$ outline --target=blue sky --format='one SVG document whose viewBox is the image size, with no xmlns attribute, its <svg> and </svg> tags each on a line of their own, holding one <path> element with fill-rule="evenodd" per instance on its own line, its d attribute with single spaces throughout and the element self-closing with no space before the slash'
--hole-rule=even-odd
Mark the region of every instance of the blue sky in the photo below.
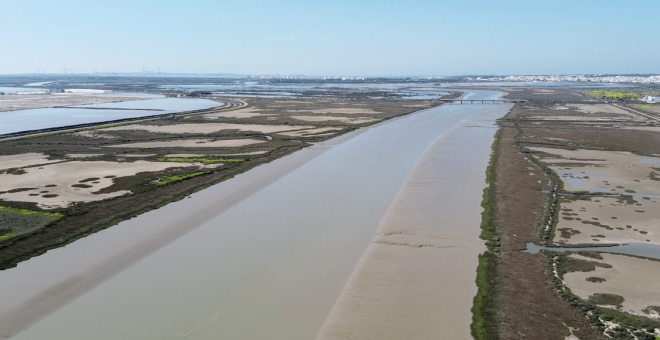
<svg viewBox="0 0 660 340">
<path fill-rule="evenodd" d="M 135 72 L 143 70 L 173 72 L 218 72 L 249 74 L 289 74 L 370 76 L 500 74 L 637 73 L 660 73 L 660 1 L 559 0 L 547 1 L 386 1 L 305 1 L 285 0 L 275 1 L 245 0 L 238 1 L 98 0 L 18 1 L 0 0 L 0 74 L 33 72 L 38 68 L 54 74 L 69 68 L 79 73 L 97 70 Z"/>
</svg>

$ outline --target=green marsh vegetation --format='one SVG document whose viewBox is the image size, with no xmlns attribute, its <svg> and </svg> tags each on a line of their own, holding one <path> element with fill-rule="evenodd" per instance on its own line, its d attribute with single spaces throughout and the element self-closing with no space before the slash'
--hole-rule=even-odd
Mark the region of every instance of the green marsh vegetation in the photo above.
<svg viewBox="0 0 660 340">
<path fill-rule="evenodd" d="M 660 105 L 654 104 L 630 104 L 628 105 L 636 108 L 645 110 L 653 112 L 660 113 Z"/>
<path fill-rule="evenodd" d="M 233 159 L 211 158 L 157 158 L 156 161 L 171 162 L 194 163 L 199 163 L 199 162 L 207 164 L 224 163 L 239 162 L 243 162 L 245 159 Z"/>
<path fill-rule="evenodd" d="M 207 173 L 205 172 L 197 172 L 189 174 L 185 175 L 173 176 L 163 178 L 159 181 L 156 184 L 160 186 L 165 185 L 172 183 L 181 181 L 198 176 L 205 174 Z"/>
<path fill-rule="evenodd" d="M 24 216 L 37 215 L 46 216 L 56 218 L 60 218 L 64 216 L 63 214 L 57 213 L 42 212 L 29 210 L 25 209 L 20 209 L 1 206 L 0 207 L 0 212 L 3 212 L 16 214 Z"/>
<path fill-rule="evenodd" d="M 0 236 L 0 242 L 13 237 L 16 236 L 16 233 L 10 233 L 12 234 L 8 234 Z"/>
<path fill-rule="evenodd" d="M 476 340 L 487 340 L 492 332 L 492 327 L 491 296 L 493 293 L 493 288 L 495 275 L 496 255 L 492 250 L 498 245 L 493 240 L 495 232 L 492 213 L 494 179 L 493 172 L 493 165 L 495 161 L 496 145 L 499 131 L 493 143 L 490 161 L 486 170 L 486 181 L 488 185 L 483 192 L 483 199 L 481 205 L 483 207 L 480 238 L 487 241 L 488 250 L 483 254 L 479 254 L 479 263 L 477 269 L 476 282 L 478 290 L 473 300 L 473 305 L 471 309 L 472 315 L 472 322 L 470 326 L 472 336 Z"/>
<path fill-rule="evenodd" d="M 11 238 L 19 234 L 35 230 L 63 217 L 65 216 L 59 213 L 43 212 L 25 209 L 13 208 L 4 206 L 0 206 L 0 221 L 5 227 L 0 226 L 0 242 Z"/>
<path fill-rule="evenodd" d="M 595 90 L 597 91 L 592 91 L 591 94 L 597 96 L 612 100 L 618 100 L 616 101 L 627 100 L 636 100 L 640 98 L 640 95 L 636 93 L 630 93 L 610 91 Z"/>
</svg>

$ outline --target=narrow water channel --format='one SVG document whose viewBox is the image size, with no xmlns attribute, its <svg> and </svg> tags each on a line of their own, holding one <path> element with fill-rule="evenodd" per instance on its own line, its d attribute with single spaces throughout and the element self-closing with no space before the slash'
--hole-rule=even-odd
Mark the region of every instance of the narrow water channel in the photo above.
<svg viewBox="0 0 660 340">
<path fill-rule="evenodd" d="M 375 235 L 378 224 L 413 169 L 436 141 L 448 132 L 461 133 L 456 129 L 469 129 L 471 120 L 476 119 L 482 124 L 494 123 L 497 115 L 477 116 L 498 108 L 505 114 L 504 106 L 494 104 L 476 105 L 446 105 L 413 114 L 368 128 L 351 138 L 332 140 L 301 152 L 317 152 L 317 156 L 227 209 L 218 208 L 220 213 L 204 220 L 189 232 L 79 296 L 68 290 L 71 301 L 16 335 L 17 339 L 312 339 L 318 332 L 358 262 Z M 76 271 L 70 263 L 50 262 L 48 257 L 103 264 L 114 256 L 111 244 L 124 241 L 131 244 L 132 229 L 148 228 L 157 234 L 159 223 L 166 224 L 163 216 L 175 214 L 178 221 L 197 223 L 195 205 L 213 204 L 213 193 L 220 185 L 195 194 L 190 198 L 141 216 L 0 273 L 0 284 L 4 292 L 0 298 L 0 307 L 6 301 L 12 306 L 12 313 L 30 306 L 36 296 L 46 296 L 86 278 L 89 273 Z M 26 283 L 39 277 L 39 270 L 50 270 L 60 279 L 46 286 Z M 468 99 L 495 99 L 500 93 L 473 90 Z M 481 212 L 481 207 L 476 204 L 463 209 Z M 57 276 L 58 266 L 72 275 Z M 103 245 L 104 254 L 99 254 L 93 244 Z M 447 153 L 447 162 L 460 155 Z M 3 295 L 13 290 L 19 295 L 9 297 Z"/>
<path fill-rule="evenodd" d="M 548 250 L 558 252 L 604 252 L 618 254 L 622 254 L 646 257 L 651 258 L 660 259 L 660 246 L 652 244 L 634 243 L 614 246 L 592 247 L 551 247 L 539 246 L 533 243 L 527 243 L 527 250 L 524 252 L 537 253 L 541 250 Z"/>
</svg>

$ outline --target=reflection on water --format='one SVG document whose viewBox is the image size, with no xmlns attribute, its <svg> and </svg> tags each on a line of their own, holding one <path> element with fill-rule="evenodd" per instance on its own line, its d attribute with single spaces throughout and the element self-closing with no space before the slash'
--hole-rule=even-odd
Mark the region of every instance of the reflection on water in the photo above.
<svg viewBox="0 0 660 340">
<path fill-rule="evenodd" d="M 548 250 L 560 252 L 605 252 L 612 253 L 633 255 L 646 257 L 660 259 L 660 246 L 651 244 L 635 243 L 617 246 L 607 247 L 582 247 L 564 248 L 539 246 L 531 242 L 527 244 L 527 250 L 524 252 L 537 253 L 541 250 Z"/>
<path fill-rule="evenodd" d="M 34 88 L 28 88 L 8 87 L 4 87 L 0 86 L 0 92 L 7 94 L 12 93 L 39 93 L 46 92 L 48 91 L 44 89 Z"/>
<path fill-rule="evenodd" d="M 16 132 L 42 129 L 108 121 L 129 118 L 136 118 L 146 116 L 211 108 L 223 104 L 219 102 L 202 99 L 176 98 L 167 98 L 165 99 L 154 99 L 139 101 L 84 105 L 79 108 L 49 108 L 0 112 L 0 118 L 3 122 L 0 126 L 0 134 L 16 133 Z M 118 110 L 106 109 L 97 111 L 93 108 L 118 108 Z"/>
</svg>

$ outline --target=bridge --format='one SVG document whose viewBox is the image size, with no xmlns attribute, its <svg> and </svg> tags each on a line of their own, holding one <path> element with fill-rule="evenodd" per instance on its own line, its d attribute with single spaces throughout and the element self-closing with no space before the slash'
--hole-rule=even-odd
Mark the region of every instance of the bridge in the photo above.
<svg viewBox="0 0 660 340">
<path fill-rule="evenodd" d="M 499 103 L 520 103 L 527 102 L 527 100 L 517 100 L 495 99 L 477 99 L 473 100 L 459 99 L 441 99 L 442 101 L 454 103 L 458 103 L 463 104 L 464 102 L 469 104 L 478 103 L 484 104 L 485 103 L 490 103 L 494 104 Z"/>
</svg>

